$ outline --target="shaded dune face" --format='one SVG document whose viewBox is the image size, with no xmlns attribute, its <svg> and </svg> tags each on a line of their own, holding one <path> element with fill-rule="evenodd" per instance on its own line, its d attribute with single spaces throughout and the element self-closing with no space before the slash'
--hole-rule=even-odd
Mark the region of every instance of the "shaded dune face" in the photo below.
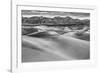
<svg viewBox="0 0 100 73">
<path fill-rule="evenodd" d="M 31 28 L 22 28 L 22 35 L 25 35 L 31 33 L 39 31 L 37 30 L 39 29 Z"/>
<path fill-rule="evenodd" d="M 74 60 L 81 59 L 79 60 L 88 59 L 90 58 L 90 51 L 89 53 L 90 49 L 89 50 L 90 46 L 90 43 L 87 41 L 82 40 L 74 38 L 61 35 L 59 36 L 48 36 L 41 38 L 26 36 L 22 36 L 22 62 L 32 62 L 47 61 L 53 61 L 68 60 Z"/>
<path fill-rule="evenodd" d="M 53 35 L 51 35 L 47 32 L 40 32 L 40 33 L 28 35 L 28 36 L 33 37 L 44 38 L 51 36 Z"/>
<path fill-rule="evenodd" d="M 90 41 L 90 34 L 86 33 L 83 34 L 79 36 L 76 36 L 76 38 L 88 41 Z"/>
<path fill-rule="evenodd" d="M 64 34 L 64 36 L 68 36 L 78 39 L 88 41 L 90 41 L 90 34 L 89 33 L 85 33 L 81 34 L 80 35 L 74 32 L 72 32 L 70 33 Z"/>
</svg>

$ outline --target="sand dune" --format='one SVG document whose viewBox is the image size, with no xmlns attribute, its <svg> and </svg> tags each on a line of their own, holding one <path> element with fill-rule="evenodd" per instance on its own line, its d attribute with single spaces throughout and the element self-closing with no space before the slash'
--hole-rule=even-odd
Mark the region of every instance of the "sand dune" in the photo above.
<svg viewBox="0 0 100 73">
<path fill-rule="evenodd" d="M 85 59 L 89 59 L 90 56 L 88 55 L 90 54 L 89 51 L 90 51 L 89 42 L 87 41 L 82 40 L 71 37 L 68 37 L 64 35 L 59 35 L 61 36 L 48 36 L 40 38 L 27 36 L 22 36 L 22 61 L 25 62 L 32 62 L 47 61 L 55 61 L 66 60 L 70 60 Z"/>
<path fill-rule="evenodd" d="M 85 33 L 87 32 L 80 34 L 75 33 L 77 32 L 71 32 L 69 33 L 63 34 L 63 36 L 68 36 L 79 39 L 87 41 L 90 41 L 90 33 Z"/>
</svg>

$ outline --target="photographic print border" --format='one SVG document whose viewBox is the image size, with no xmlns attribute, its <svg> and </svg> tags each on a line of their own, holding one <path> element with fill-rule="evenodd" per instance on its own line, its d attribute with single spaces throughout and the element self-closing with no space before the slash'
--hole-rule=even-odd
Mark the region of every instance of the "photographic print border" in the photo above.
<svg viewBox="0 0 100 73">
<path fill-rule="evenodd" d="M 11 65 L 12 72 L 20 71 L 23 67 L 21 65 L 22 65 L 21 62 L 19 61 L 19 52 L 18 51 L 20 51 L 18 50 L 18 41 L 17 40 L 18 40 L 18 34 L 20 33 L 16 32 L 16 47 L 15 47 L 17 49 L 13 50 L 11 49 L 12 54 L 11 55 L 12 58 L 11 58 L 11 63 L 12 65 Z M 11 45 L 12 48 L 14 48 L 12 43 L 15 42 L 15 41 L 13 41 L 14 40 L 13 37 L 15 37 L 15 36 L 13 36 L 14 35 L 12 31 L 14 30 L 12 24 L 14 23 L 15 26 L 15 22 L 12 22 L 13 21 L 13 18 L 15 19 L 16 22 L 16 31 L 19 31 L 19 29 L 18 29 L 18 25 L 17 25 L 19 22 L 18 22 L 18 6 L 26 6 L 26 7 L 29 6 L 29 7 L 47 7 L 48 8 L 49 7 L 49 8 L 63 8 L 66 9 L 66 8 L 70 8 L 70 7 L 67 7 L 67 4 L 66 7 L 63 7 L 61 6 L 61 7 L 58 7 L 59 6 L 56 7 L 51 5 L 51 6 L 43 6 L 43 5 L 20 5 L 20 4 L 18 5 L 18 4 L 16 5 L 16 13 L 15 13 L 17 16 L 13 16 L 13 14 L 12 13 L 14 13 L 15 12 L 12 7 L 12 13 L 11 14 L 12 14 L 11 18 L 12 17 L 11 20 L 12 20 L 11 22 L 11 28 L 12 28 L 12 30 L 11 30 L 12 33 L 11 34 L 12 36 L 11 39 L 12 39 L 12 42 L 11 42 L 12 45 Z M 80 8 L 78 8 L 77 7 L 76 8 L 72 6 L 72 9 L 85 9 L 88 10 L 89 9 L 89 10 L 93 10 L 94 11 L 93 13 L 97 13 L 95 12 L 96 11 L 94 8 L 82 8 L 80 7 Z M 42 64 L 41 66 L 40 63 L 36 63 L 36 65 L 40 65 L 40 67 L 42 67 L 43 64 L 48 64 L 48 67 L 51 63 L 49 64 L 47 62 Z M 91 65 L 92 63 L 90 61 L 87 62 L 87 65 Z M 96 19 L 94 18 L 93 23 L 97 23 L 94 21 Z M 92 61 L 94 66 L 95 61 Z M 59 62 L 61 66 L 62 63 Z M 23 69 L 23 71 L 28 68 Z M 96 15 L 93 16 L 93 17 L 96 17 Z M 55 64 L 55 63 L 52 62 L 52 64 Z M 27 66 L 29 66 L 27 62 Z M 96 54 L 96 52 L 94 52 L 95 54 L 94 55 Z M 73 63 L 71 62 L 72 63 L 71 66 L 72 66 Z M 16 56 L 16 59 L 14 57 Z M 57 66 L 60 66 L 56 64 Z M 13 54 L 14 56 L 12 56 Z M 77 64 L 78 62 L 76 62 Z M 71 68 L 70 66 L 69 68 Z M 40 70 L 42 70 L 41 68 Z M 43 70 L 45 70 L 44 68 Z M 81 65 L 81 64 L 78 64 Z M 31 66 L 32 69 L 32 66 Z M 50 67 L 51 68 L 52 66 Z M 15 52 L 17 52 L 15 53 Z M 17 54 L 15 55 L 15 54 Z M 65 62 L 63 64 L 64 64 Z M 30 69 L 28 71 L 30 70 Z M 13 5 L 12 5 L 13 6 Z M 83 6 L 84 7 L 84 6 Z M 15 18 L 16 18 L 16 19 Z M 94 38 L 94 37 L 93 37 Z M 95 40 L 95 39 L 94 40 Z M 90 43 L 91 44 L 91 43 Z M 94 43 L 95 44 L 95 43 Z M 95 56 L 96 57 L 96 56 Z M 93 60 L 94 60 L 94 59 Z M 15 61 L 16 61 L 16 62 Z M 20 63 L 19 63 L 20 62 Z M 75 62 L 74 62 L 75 63 Z M 85 62 L 86 63 L 86 62 Z M 25 65 L 24 66 L 25 66 Z M 47 66 L 46 66 L 47 67 Z M 84 66 L 83 66 L 84 67 Z"/>
</svg>

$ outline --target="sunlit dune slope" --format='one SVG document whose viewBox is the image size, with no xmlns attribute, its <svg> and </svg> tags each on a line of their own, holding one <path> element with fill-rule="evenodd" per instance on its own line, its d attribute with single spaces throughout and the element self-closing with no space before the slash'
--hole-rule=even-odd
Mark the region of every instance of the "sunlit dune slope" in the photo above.
<svg viewBox="0 0 100 73">
<path fill-rule="evenodd" d="M 22 36 L 22 61 L 25 62 L 32 62 L 47 61 L 54 61 L 65 60 L 69 60 L 84 59 L 89 59 L 90 55 L 88 54 L 90 54 L 89 50 L 90 52 L 89 42 L 87 41 L 82 40 L 71 37 L 63 36 L 65 35 L 61 35 L 59 36 L 48 36 L 40 38 L 27 36 Z"/>
</svg>

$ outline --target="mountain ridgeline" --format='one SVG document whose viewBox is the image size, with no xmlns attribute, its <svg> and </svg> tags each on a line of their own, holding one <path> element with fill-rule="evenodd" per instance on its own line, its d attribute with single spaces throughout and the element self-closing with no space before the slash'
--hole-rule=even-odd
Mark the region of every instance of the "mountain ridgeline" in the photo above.
<svg viewBox="0 0 100 73">
<path fill-rule="evenodd" d="M 25 24 L 29 25 L 27 24 L 36 25 L 84 25 L 89 27 L 90 25 L 90 20 L 88 19 L 79 20 L 81 19 L 75 19 L 71 17 L 67 16 L 68 17 L 59 17 L 61 16 L 57 17 L 52 17 L 54 18 L 39 16 L 41 17 L 35 16 L 33 17 L 22 17 L 22 25 L 27 25 Z"/>
</svg>

